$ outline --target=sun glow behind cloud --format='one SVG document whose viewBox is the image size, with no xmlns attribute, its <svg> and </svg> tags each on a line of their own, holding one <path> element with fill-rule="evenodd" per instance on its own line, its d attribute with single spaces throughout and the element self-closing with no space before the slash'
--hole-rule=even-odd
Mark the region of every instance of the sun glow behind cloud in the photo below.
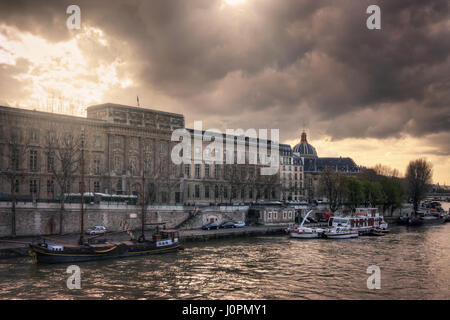
<svg viewBox="0 0 450 320">
<path fill-rule="evenodd" d="M 87 57 L 83 50 L 83 45 L 87 42 L 100 46 L 109 45 L 101 30 L 87 26 L 70 40 L 63 42 L 52 43 L 38 36 L 27 33 L 23 33 L 13 27 L 0 25 L 0 64 L 15 65 L 20 62 L 28 65 L 24 72 L 14 75 L 14 79 L 28 84 L 24 89 L 28 93 L 21 98 L 1 102 L 12 106 L 36 109 L 47 111 L 84 115 L 86 105 L 102 102 L 102 98 L 105 92 L 116 86 L 123 88 L 130 87 L 134 83 L 129 77 L 119 77 L 118 69 L 124 63 L 116 58 L 111 61 L 102 60 L 93 65 L 89 61 L 93 56 Z"/>
</svg>

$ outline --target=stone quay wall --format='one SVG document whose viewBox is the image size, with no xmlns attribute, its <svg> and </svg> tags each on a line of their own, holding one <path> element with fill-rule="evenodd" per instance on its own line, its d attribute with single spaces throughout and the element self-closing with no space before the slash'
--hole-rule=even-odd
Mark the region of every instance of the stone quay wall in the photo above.
<svg viewBox="0 0 450 320">
<path fill-rule="evenodd" d="M 62 234 L 80 233 L 80 204 L 66 204 L 63 212 L 57 204 L 42 204 L 18 203 L 16 207 L 16 236 L 60 235 L 60 220 L 62 216 Z M 212 219 L 219 223 L 228 220 L 245 220 L 249 207 L 239 206 L 209 207 L 198 210 L 196 216 L 191 215 L 195 208 L 184 206 L 169 206 L 147 206 L 145 213 L 145 222 L 166 222 L 166 228 L 179 227 L 186 230 L 199 228 Z M 85 206 L 84 223 L 84 229 L 97 225 L 105 226 L 108 231 L 123 231 L 125 222 L 133 230 L 140 230 L 142 213 L 140 206 L 126 205 L 87 205 Z M 12 235 L 12 215 L 11 206 L 4 203 L 0 206 L 0 237 L 7 237 Z M 148 231 L 152 226 L 145 226 Z"/>
</svg>

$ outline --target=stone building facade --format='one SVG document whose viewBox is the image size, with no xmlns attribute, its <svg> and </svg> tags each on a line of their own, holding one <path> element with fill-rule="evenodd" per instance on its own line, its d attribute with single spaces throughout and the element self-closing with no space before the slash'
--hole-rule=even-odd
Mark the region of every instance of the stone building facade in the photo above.
<svg viewBox="0 0 450 320">
<path fill-rule="evenodd" d="M 145 193 L 148 200 L 153 203 L 174 203 L 205 204 L 223 202 L 248 202 L 265 199 L 278 199 L 280 195 L 279 173 L 272 176 L 260 177 L 259 172 L 261 165 L 239 164 L 232 165 L 209 163 L 174 164 L 171 160 L 171 150 L 178 143 L 171 140 L 173 130 L 185 128 L 184 115 L 135 107 L 107 103 L 87 107 L 87 117 L 79 117 L 0 106 L 0 193 L 4 195 L 16 194 L 23 199 L 46 200 L 56 199 L 60 193 L 80 193 L 81 189 L 80 172 L 79 167 L 73 172 L 73 176 L 63 189 L 54 172 L 61 171 L 62 163 L 49 147 L 55 136 L 61 138 L 56 140 L 67 141 L 71 138 L 75 145 L 81 140 L 81 132 L 84 132 L 85 192 L 112 194 L 141 194 L 142 186 L 142 168 L 145 168 Z M 250 157 L 248 147 L 250 142 L 246 139 L 246 158 Z M 15 172 L 13 179 L 8 173 Z M 78 154 L 73 156 L 75 160 L 79 158 Z M 227 139 L 237 139 L 223 135 Z M 14 149 L 13 145 L 22 146 Z M 196 150 L 192 149 L 194 158 Z"/>
<path fill-rule="evenodd" d="M 280 176 L 282 187 L 281 195 L 280 200 L 286 200 L 290 201 L 294 200 L 303 200 L 304 194 L 304 168 L 302 159 L 297 155 L 294 154 L 290 145 L 284 144 L 280 144 Z"/>
</svg>

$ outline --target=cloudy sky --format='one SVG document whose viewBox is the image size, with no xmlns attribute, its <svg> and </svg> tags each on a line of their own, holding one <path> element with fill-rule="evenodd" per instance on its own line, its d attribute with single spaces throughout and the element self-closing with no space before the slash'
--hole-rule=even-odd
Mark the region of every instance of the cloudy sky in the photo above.
<svg viewBox="0 0 450 320">
<path fill-rule="evenodd" d="M 320 156 L 350 156 L 359 164 L 367 166 L 383 163 L 404 172 L 408 161 L 424 156 L 434 164 L 434 182 L 450 184 L 450 11 L 448 0 L 404 0 L 400 1 L 358 0 L 269 0 L 71 1 L 1 0 L 0 5 L 0 105 L 83 114 L 82 106 L 106 102 L 134 105 L 139 94 L 141 106 L 185 114 L 187 127 L 192 127 L 194 120 L 203 120 L 204 128 L 279 128 L 282 142 L 293 145 L 298 142 L 301 131 L 306 127 L 310 143 L 315 146 Z M 66 9 L 71 3 L 81 7 L 81 30 L 68 30 Z M 381 8 L 381 30 L 367 30 L 367 6 L 375 4 Z"/>
</svg>

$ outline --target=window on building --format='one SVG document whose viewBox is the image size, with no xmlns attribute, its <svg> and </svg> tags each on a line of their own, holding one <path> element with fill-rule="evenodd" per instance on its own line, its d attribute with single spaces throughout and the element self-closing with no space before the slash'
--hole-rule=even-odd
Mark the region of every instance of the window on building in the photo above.
<svg viewBox="0 0 450 320">
<path fill-rule="evenodd" d="M 94 160 L 94 174 L 99 175 L 100 173 L 100 165 L 101 161 L 99 157 L 96 157 Z"/>
<path fill-rule="evenodd" d="M 138 149 L 139 141 L 140 140 L 136 137 L 131 137 L 130 140 L 130 145 L 131 149 L 135 149 L 134 150 Z"/>
<path fill-rule="evenodd" d="M 209 164 L 205 164 L 205 177 L 208 178 L 210 177 L 210 166 Z"/>
<path fill-rule="evenodd" d="M 33 171 L 37 171 L 37 151 L 35 150 L 31 150 L 30 153 L 30 170 Z"/>
<path fill-rule="evenodd" d="M 245 189 L 243 186 L 241 189 L 241 198 L 242 200 L 245 199 Z"/>
<path fill-rule="evenodd" d="M 232 186 L 231 189 L 231 193 L 232 199 L 237 199 L 238 195 L 238 191 L 236 186 Z"/>
<path fill-rule="evenodd" d="M 19 193 L 19 187 L 20 185 L 19 180 L 15 180 L 14 187 L 13 185 L 14 191 L 15 193 Z"/>
<path fill-rule="evenodd" d="M 147 157 L 145 160 L 145 171 L 148 173 L 152 172 L 151 171 L 151 162 L 150 157 Z"/>
<path fill-rule="evenodd" d="M 98 181 L 94 181 L 94 192 L 99 193 L 100 191 L 100 182 Z"/>
<path fill-rule="evenodd" d="M 214 195 L 215 199 L 219 198 L 219 187 L 216 185 L 215 184 L 214 191 Z"/>
<path fill-rule="evenodd" d="M 198 198 L 196 199 L 200 198 L 200 187 L 199 185 L 195 185 L 195 198 Z"/>
<path fill-rule="evenodd" d="M 32 143 L 38 143 L 39 141 L 39 133 L 38 129 L 31 129 L 30 132 L 30 139 Z"/>
<path fill-rule="evenodd" d="M 199 179 L 200 177 L 200 164 L 195 164 L 195 178 Z"/>
<path fill-rule="evenodd" d="M 145 152 L 149 153 L 153 151 L 153 145 L 152 141 L 147 141 L 145 142 L 145 146 L 144 148 Z"/>
<path fill-rule="evenodd" d="M 190 178 L 190 164 L 186 164 L 185 167 L 185 176 L 186 178 Z"/>
<path fill-rule="evenodd" d="M 120 136 L 116 136 L 114 139 L 114 144 L 115 148 L 120 148 L 121 146 L 121 138 Z"/>
<path fill-rule="evenodd" d="M 210 198 L 210 192 L 209 187 L 207 184 L 204 188 L 205 192 L 205 198 L 208 199 Z"/>
<path fill-rule="evenodd" d="M 174 177 L 179 177 L 179 166 L 175 165 L 173 165 L 172 168 L 172 173 Z"/>
<path fill-rule="evenodd" d="M 223 189 L 224 198 L 228 198 L 228 187 L 226 186 L 224 186 Z"/>
<path fill-rule="evenodd" d="M 168 202 L 168 196 L 167 192 L 163 192 L 165 191 L 161 192 L 161 202 L 166 203 Z"/>
<path fill-rule="evenodd" d="M 52 172 L 54 167 L 54 155 L 51 153 L 49 153 L 47 157 L 47 170 L 48 172 Z"/>
<path fill-rule="evenodd" d="M 94 136 L 94 147 L 96 148 L 100 148 L 102 145 L 101 141 L 101 137 L 99 136 Z"/>
<path fill-rule="evenodd" d="M 21 139 L 21 132 L 20 128 L 16 127 L 13 127 L 11 130 L 11 139 L 15 141 L 20 141 Z"/>
<path fill-rule="evenodd" d="M 30 180 L 30 193 L 33 194 L 37 193 L 37 180 Z"/>
<path fill-rule="evenodd" d="M 219 165 L 215 165 L 215 168 L 214 173 L 215 179 L 219 179 L 220 177 L 220 167 Z"/>
<path fill-rule="evenodd" d="M 15 170 L 19 170 L 19 156 L 20 158 L 19 151 L 17 149 L 13 149 L 15 150 L 12 150 L 11 159 L 11 167 Z"/>
<path fill-rule="evenodd" d="M 47 180 L 47 193 L 54 193 L 54 181 L 52 180 Z"/>
<path fill-rule="evenodd" d="M 121 157 L 119 156 L 115 156 L 114 165 L 115 170 L 117 171 L 121 170 Z"/>
<path fill-rule="evenodd" d="M 164 142 L 160 142 L 160 153 L 165 153 L 166 151 L 166 143 Z"/>
<path fill-rule="evenodd" d="M 129 161 L 129 168 L 132 175 L 137 175 L 138 173 L 137 163 L 137 159 L 135 157 L 131 157 Z"/>
</svg>

